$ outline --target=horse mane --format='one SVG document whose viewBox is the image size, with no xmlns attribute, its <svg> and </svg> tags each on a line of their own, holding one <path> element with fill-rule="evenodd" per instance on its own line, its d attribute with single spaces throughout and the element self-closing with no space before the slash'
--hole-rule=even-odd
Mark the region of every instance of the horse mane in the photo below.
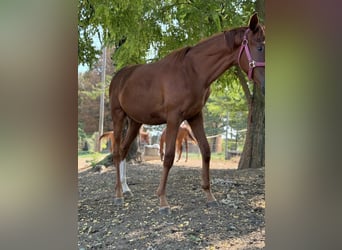
<svg viewBox="0 0 342 250">
<path fill-rule="evenodd" d="M 224 37 L 230 49 L 233 49 L 241 45 L 243 38 L 245 32 L 248 27 L 238 27 L 240 28 L 236 28 L 229 30 L 223 31 L 224 35 Z M 258 36 L 255 38 L 260 41 L 264 41 L 265 39 L 264 30 L 266 29 L 260 24 L 258 24 L 256 33 L 258 33 Z M 259 32 L 259 30 L 260 29 L 264 32 Z"/>
<path fill-rule="evenodd" d="M 224 32 L 217 33 L 207 38 L 205 38 L 195 45 L 193 46 L 188 46 L 177 50 L 171 53 L 164 58 L 163 61 L 172 61 L 173 63 L 177 63 L 181 62 L 189 51 L 195 49 L 199 49 L 203 46 L 206 46 L 208 42 L 212 42 L 214 40 L 222 39 L 223 34 L 223 38 L 227 41 L 228 47 L 232 49 L 241 44 L 243 35 L 247 27 L 238 27 L 240 28 L 235 28 L 230 30 L 222 31 Z M 235 36 L 238 35 L 238 38 Z"/>
<path fill-rule="evenodd" d="M 261 42 L 261 41 L 265 41 L 265 26 L 264 26 L 260 24 L 259 23 L 257 27 L 258 31 L 260 28 L 262 31 L 263 32 L 258 32 L 258 36 L 256 38 L 257 40 Z"/>
<path fill-rule="evenodd" d="M 200 42 L 193 47 L 198 47 L 208 44 L 206 43 L 213 41 L 211 40 L 221 39 L 222 32 L 214 34 L 212 36 L 205 38 L 199 41 Z"/>
<path fill-rule="evenodd" d="M 207 42 L 211 41 L 214 39 L 219 39 L 222 34 L 223 33 L 219 33 L 207 38 L 206 38 L 200 41 L 200 42 L 193 46 L 187 46 L 183 48 L 176 50 L 172 52 L 161 60 L 161 61 L 166 62 L 178 63 L 183 61 L 187 53 L 191 50 L 195 48 L 198 48 L 202 46 L 207 44 Z"/>
<path fill-rule="evenodd" d="M 160 62 L 167 63 L 169 62 L 174 63 L 179 63 L 183 61 L 189 51 L 195 49 L 199 49 L 203 46 L 206 46 L 208 42 L 212 42 L 213 40 L 222 39 L 222 34 L 225 41 L 226 39 L 227 44 L 230 49 L 234 49 L 236 46 L 240 46 L 240 45 L 242 41 L 243 35 L 247 27 L 240 27 L 238 28 L 234 28 L 230 30 L 226 30 L 222 32 L 213 35 L 200 41 L 200 42 L 193 46 L 187 46 L 183 48 L 174 51 L 169 54 L 163 58 Z"/>
<path fill-rule="evenodd" d="M 232 50 L 238 46 L 240 46 L 243 39 L 243 36 L 245 32 L 248 27 L 240 27 L 238 28 L 234 28 L 230 30 L 223 31 L 224 36 L 225 40 L 227 43 L 228 47 Z"/>
<path fill-rule="evenodd" d="M 176 50 L 172 52 L 161 60 L 161 61 L 165 62 L 169 62 L 176 63 L 183 61 L 186 55 L 191 49 L 193 47 L 189 46 L 186 46 L 186 47 Z"/>
</svg>

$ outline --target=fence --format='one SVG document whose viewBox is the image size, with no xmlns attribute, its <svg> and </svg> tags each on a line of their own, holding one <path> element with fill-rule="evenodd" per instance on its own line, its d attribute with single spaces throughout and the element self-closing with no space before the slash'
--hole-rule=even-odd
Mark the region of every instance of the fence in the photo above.
<svg viewBox="0 0 342 250">
<path fill-rule="evenodd" d="M 206 132 L 211 152 L 220 154 L 221 153 L 225 153 L 227 159 L 227 151 L 229 155 L 234 155 L 238 154 L 242 151 L 245 139 L 246 130 L 235 131 L 235 135 L 231 132 L 226 131 L 221 134 L 209 135 L 211 131 L 209 129 L 209 133 L 207 130 Z M 157 126 L 145 126 L 145 130 L 150 133 L 150 145 L 159 144 L 162 131 L 165 125 L 161 125 Z M 78 143 L 78 151 L 95 151 L 96 139 L 98 137 L 96 131 L 93 135 L 82 141 Z M 198 147 L 195 143 L 189 141 L 188 146 L 188 152 L 191 153 L 200 155 L 200 151 Z M 109 152 L 110 142 L 105 140 L 101 142 L 101 146 L 102 152 Z M 142 153 L 144 149 L 143 143 L 139 148 Z M 185 146 L 183 146 L 183 151 L 185 151 Z"/>
</svg>

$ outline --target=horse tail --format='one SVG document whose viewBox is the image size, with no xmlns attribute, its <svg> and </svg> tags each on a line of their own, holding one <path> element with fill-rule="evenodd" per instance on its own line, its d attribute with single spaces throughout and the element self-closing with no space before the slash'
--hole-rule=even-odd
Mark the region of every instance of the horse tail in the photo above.
<svg viewBox="0 0 342 250">
<path fill-rule="evenodd" d="M 109 139 L 111 141 L 110 148 L 110 152 L 113 152 L 114 144 L 114 132 L 112 131 L 107 131 L 109 132 L 105 132 L 99 137 L 99 141 L 101 141 L 101 139 L 106 138 L 108 143 Z"/>
<path fill-rule="evenodd" d="M 107 140 L 109 136 L 110 137 L 112 133 L 113 135 L 113 131 L 107 131 L 109 132 L 105 132 L 99 137 L 99 141 L 101 141 L 102 138 L 107 138 Z"/>
</svg>

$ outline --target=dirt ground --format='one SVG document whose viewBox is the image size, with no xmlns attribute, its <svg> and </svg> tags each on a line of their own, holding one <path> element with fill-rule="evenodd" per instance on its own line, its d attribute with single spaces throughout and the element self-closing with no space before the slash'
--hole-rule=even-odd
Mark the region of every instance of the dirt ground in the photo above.
<svg viewBox="0 0 342 250">
<path fill-rule="evenodd" d="M 207 207 L 204 195 L 200 185 L 201 167 L 201 160 L 190 160 L 186 162 L 182 159 L 174 165 L 170 172 L 167 187 L 167 195 L 171 208 L 171 215 L 160 215 L 158 208 L 158 199 L 155 194 L 159 181 L 162 165 L 159 160 L 146 161 L 138 164 L 127 164 L 127 178 L 128 184 L 134 195 L 133 197 L 125 197 L 124 205 L 120 207 L 114 204 L 114 188 L 115 172 L 112 166 L 96 171 L 89 167 L 85 159 L 79 159 L 78 167 L 79 171 L 78 234 L 78 249 L 144 249 L 148 250 L 173 249 L 263 249 L 265 245 L 265 225 L 264 216 L 265 210 L 264 169 L 237 170 L 238 158 L 227 161 L 212 160 L 211 165 L 211 173 L 212 191 L 219 203 L 218 207 Z"/>
</svg>

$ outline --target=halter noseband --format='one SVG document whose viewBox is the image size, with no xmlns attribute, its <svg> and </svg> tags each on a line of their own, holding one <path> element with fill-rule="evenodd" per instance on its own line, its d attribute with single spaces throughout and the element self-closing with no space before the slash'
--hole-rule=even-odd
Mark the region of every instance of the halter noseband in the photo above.
<svg viewBox="0 0 342 250">
<path fill-rule="evenodd" d="M 245 50 L 248 61 L 249 66 L 248 73 L 248 79 L 251 80 L 252 80 L 252 74 L 255 67 L 265 67 L 265 62 L 258 62 L 253 60 L 248 45 L 247 33 L 248 33 L 250 29 L 249 28 L 245 31 L 242 43 L 240 49 L 238 58 L 238 62 L 241 69 L 240 61 L 243 50 Z"/>
</svg>

